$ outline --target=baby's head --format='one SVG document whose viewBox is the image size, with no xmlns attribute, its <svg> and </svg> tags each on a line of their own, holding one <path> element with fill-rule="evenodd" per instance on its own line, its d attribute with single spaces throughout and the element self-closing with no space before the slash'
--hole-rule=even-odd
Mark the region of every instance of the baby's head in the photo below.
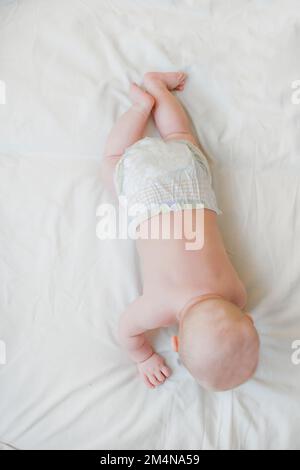
<svg viewBox="0 0 300 470">
<path fill-rule="evenodd" d="M 236 306 L 218 297 L 207 296 L 194 301 L 181 313 L 180 320 L 179 337 L 175 339 L 175 348 L 178 352 L 184 365 L 203 387 L 211 390 L 220 391 L 230 390 L 241 385 L 251 378 L 255 372 L 258 364 L 260 343 L 257 331 L 250 316 L 245 314 Z"/>
</svg>

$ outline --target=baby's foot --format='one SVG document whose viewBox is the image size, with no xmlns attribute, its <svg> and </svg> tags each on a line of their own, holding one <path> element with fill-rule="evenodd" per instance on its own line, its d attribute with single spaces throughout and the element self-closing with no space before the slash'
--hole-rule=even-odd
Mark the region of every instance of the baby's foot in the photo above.
<svg viewBox="0 0 300 470">
<path fill-rule="evenodd" d="M 130 98 L 133 104 L 139 106 L 146 111 L 151 111 L 155 103 L 155 98 L 146 91 L 139 87 L 136 83 L 132 83 L 131 85 L 130 92 Z"/>
<path fill-rule="evenodd" d="M 150 358 L 145 361 L 138 364 L 137 366 L 140 374 L 147 387 L 153 389 L 158 386 L 163 384 L 166 380 L 171 375 L 171 371 L 166 365 L 164 359 L 160 356 L 158 354 L 154 353 Z"/>
<path fill-rule="evenodd" d="M 183 91 L 187 77 L 187 75 L 183 72 L 170 72 L 166 73 L 156 72 L 150 72 L 145 74 L 144 79 L 145 84 L 146 88 L 150 93 L 154 92 L 153 88 L 159 85 L 161 86 L 162 84 L 167 87 L 171 91 L 175 90 L 178 91 Z"/>
</svg>

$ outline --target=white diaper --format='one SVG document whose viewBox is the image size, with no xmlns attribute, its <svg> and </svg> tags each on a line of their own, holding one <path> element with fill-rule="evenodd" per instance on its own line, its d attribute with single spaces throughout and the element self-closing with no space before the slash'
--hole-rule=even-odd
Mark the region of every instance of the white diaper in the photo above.
<svg viewBox="0 0 300 470">
<path fill-rule="evenodd" d="M 115 177 L 116 189 L 121 201 L 127 205 L 131 218 L 135 220 L 137 226 L 143 221 L 162 212 L 183 210 L 187 208 L 198 208 L 203 207 L 220 214 L 212 184 L 212 177 L 207 160 L 201 150 L 190 142 L 183 140 L 174 140 L 166 142 L 159 138 L 147 138 L 139 141 L 127 149 L 116 168 Z"/>
</svg>

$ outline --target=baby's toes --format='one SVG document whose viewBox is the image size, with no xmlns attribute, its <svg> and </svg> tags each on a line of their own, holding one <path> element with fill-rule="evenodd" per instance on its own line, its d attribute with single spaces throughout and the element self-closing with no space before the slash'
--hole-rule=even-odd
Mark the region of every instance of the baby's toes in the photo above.
<svg viewBox="0 0 300 470">
<path fill-rule="evenodd" d="M 181 83 L 177 86 L 176 91 L 183 91 L 185 88 L 185 82 L 184 82 L 182 83 Z"/>
<path fill-rule="evenodd" d="M 177 74 L 177 78 L 179 82 L 185 79 L 186 76 L 184 72 L 178 72 Z"/>
</svg>

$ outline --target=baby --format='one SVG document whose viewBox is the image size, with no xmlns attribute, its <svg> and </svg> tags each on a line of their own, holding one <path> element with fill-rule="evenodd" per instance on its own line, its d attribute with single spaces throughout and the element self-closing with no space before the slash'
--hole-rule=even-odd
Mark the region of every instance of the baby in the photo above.
<svg viewBox="0 0 300 470">
<path fill-rule="evenodd" d="M 252 377 L 257 368 L 259 356 L 259 338 L 251 316 L 243 311 L 247 302 L 246 291 L 227 255 L 217 224 L 218 207 L 213 189 L 209 165 L 202 149 L 193 131 L 186 113 L 172 91 L 181 91 L 185 88 L 186 74 L 180 73 L 147 73 L 144 77 L 144 88 L 132 83 L 131 90 L 132 107 L 116 124 L 109 136 L 105 149 L 104 172 L 107 183 L 116 189 L 119 196 L 125 198 L 129 207 L 144 207 L 145 211 L 134 218 L 134 222 L 139 233 L 149 233 L 149 225 L 163 227 L 164 222 L 170 225 L 170 237 L 165 237 L 160 227 L 158 237 L 140 237 L 137 241 L 143 276 L 143 294 L 127 308 L 120 320 L 119 331 L 120 342 L 137 366 L 140 376 L 148 387 L 153 388 L 164 383 L 172 373 L 163 358 L 154 351 L 146 336 L 146 331 L 178 324 L 180 332 L 172 340 L 174 350 L 179 353 L 182 363 L 202 386 L 209 390 L 222 391 L 232 389 L 242 384 Z M 145 129 L 151 114 L 162 138 L 144 138 Z M 199 249 L 187 249 L 192 238 L 204 240 Z M 192 222 L 189 229 L 180 231 L 188 214 Z M 181 237 L 175 236 L 178 232 L 183 233 Z"/>
</svg>

